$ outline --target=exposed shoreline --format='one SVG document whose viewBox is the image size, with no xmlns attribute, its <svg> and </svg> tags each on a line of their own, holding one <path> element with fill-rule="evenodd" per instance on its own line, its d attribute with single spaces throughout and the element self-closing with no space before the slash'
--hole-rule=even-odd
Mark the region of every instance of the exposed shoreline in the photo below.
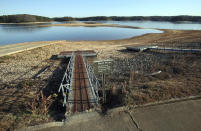
<svg viewBox="0 0 201 131">
<path fill-rule="evenodd" d="M 163 33 L 150 33 L 139 36 L 136 36 L 128 38 L 116 40 L 93 40 L 95 41 L 88 40 L 70 41 L 71 44 L 72 43 L 80 42 L 83 43 L 97 43 L 110 42 L 115 43 L 113 42 L 119 43 L 119 42 L 123 43 L 127 42 L 128 43 L 124 45 L 127 46 L 132 45 L 131 41 L 132 42 L 134 42 L 138 45 L 146 44 L 152 44 L 150 43 L 146 43 L 147 40 L 151 40 L 155 38 L 159 38 L 165 36 L 169 36 L 174 37 L 174 35 L 187 34 L 194 34 L 196 33 L 201 34 L 201 31 L 199 30 L 178 30 L 160 29 L 155 29 L 158 30 L 163 31 Z M 23 47 L 23 49 L 18 49 L 21 50 L 29 50 L 29 48 L 38 47 L 41 47 L 48 44 L 54 43 L 58 43 L 58 41 L 60 41 L 65 42 L 65 41 L 69 42 L 68 40 L 52 40 L 50 41 L 44 41 L 30 42 L 16 43 L 4 45 L 0 45 L 1 50 L 2 49 L 0 53 L 1 54 L 0 56 L 4 56 L 2 53 L 4 48 L 5 49 L 8 48 L 14 50 L 11 48 L 18 48 Z M 107 24 L 89 24 L 90 25 L 88 26 L 94 27 L 98 26 L 99 27 L 112 27 L 129 28 L 137 28 L 130 26 L 113 25 Z M 55 25 L 52 26 L 82 26 L 89 25 L 87 24 L 57 24 Z M 5 55 L 14 54 L 11 52 L 9 53 L 5 53 Z M 28 47 L 25 47 L 28 45 L 33 45 L 33 47 L 32 46 Z M 142 39 L 140 43 L 138 40 L 138 39 Z M 22 52 L 16 50 L 13 52 Z M 52 25 L 47 25 L 47 26 L 51 26 Z M 144 37 L 144 41 L 143 39 Z"/>
<path fill-rule="evenodd" d="M 83 26 L 86 27 L 114 27 L 125 28 L 140 29 L 146 29 L 142 27 L 129 26 L 125 26 L 116 24 L 109 24 L 95 23 L 92 24 L 88 23 L 66 23 L 64 24 L 54 24 L 44 25 L 40 25 L 41 27 L 56 26 L 60 26 L 75 27 Z"/>
<path fill-rule="evenodd" d="M 96 60 L 101 60 L 113 58 L 115 57 L 121 59 L 132 59 L 137 54 L 139 54 L 141 59 L 145 58 L 149 58 L 150 53 L 134 53 L 124 51 L 126 46 L 145 45 L 155 45 L 160 44 L 164 45 L 169 44 L 201 43 L 201 31 L 187 30 L 163 30 L 165 33 L 151 34 L 147 34 L 131 38 L 118 40 L 84 41 L 60 41 L 56 43 L 52 43 L 55 41 L 50 41 L 44 42 L 44 41 L 20 43 L 5 46 L 12 46 L 15 48 L 20 48 L 20 46 L 32 44 L 38 47 L 30 50 L 25 50 L 22 52 L 16 53 L 6 56 L 0 57 L 0 105 L 1 103 L 0 112 L 2 115 L 0 122 L 8 126 L 1 126 L 6 129 L 13 129 L 49 122 L 53 122 L 54 120 L 52 116 L 36 115 L 32 115 L 32 113 L 26 113 L 29 107 L 27 107 L 40 93 L 40 91 L 50 86 L 49 89 L 56 89 L 56 93 L 59 86 L 60 80 L 63 76 L 63 70 L 66 66 L 61 59 L 51 59 L 53 56 L 58 54 L 63 51 L 90 50 L 94 50 L 97 54 Z M 173 75 L 171 73 L 167 67 L 163 69 L 163 67 L 157 68 L 165 72 L 168 79 L 159 76 L 155 78 L 155 77 L 149 80 L 147 77 L 143 77 L 143 82 L 145 79 L 148 86 L 148 89 L 138 90 L 133 90 L 133 93 L 128 94 L 129 98 L 135 98 L 137 100 L 131 99 L 131 104 L 139 102 L 144 102 L 148 103 L 157 101 L 158 99 L 163 100 L 168 100 L 175 96 L 178 98 L 183 95 L 186 96 L 199 95 L 197 93 L 200 89 L 200 76 L 201 72 L 200 68 L 200 57 L 191 57 L 187 55 L 187 59 L 193 60 L 190 64 L 186 64 L 182 67 L 182 59 L 171 62 L 177 67 L 182 68 L 182 73 Z M 183 76 L 183 69 L 188 70 L 187 74 Z M 166 94 L 162 99 L 158 94 Z M 136 85 L 141 83 L 135 80 L 134 82 Z M 37 78 L 33 77 L 40 72 L 40 74 Z M 115 79 L 121 81 L 116 74 Z M 40 47 L 37 46 L 46 44 L 47 46 Z M 188 69 L 192 64 L 192 71 Z M 0 50 L 5 49 L 4 47 L 0 46 Z M 140 101 L 147 97 L 146 101 Z M 169 94 L 164 93 L 170 90 Z M 161 89 L 155 91 L 151 89 Z M 48 69 L 43 72 L 42 73 L 43 69 Z M 142 91 L 147 91 L 147 93 L 143 93 Z M 134 77 L 138 77 L 136 73 Z M 151 98 L 148 96 L 156 96 Z M 55 109 L 50 111 L 55 112 Z M 164 66 L 172 63 L 170 62 Z M 172 92 L 173 96 L 170 96 Z"/>
</svg>

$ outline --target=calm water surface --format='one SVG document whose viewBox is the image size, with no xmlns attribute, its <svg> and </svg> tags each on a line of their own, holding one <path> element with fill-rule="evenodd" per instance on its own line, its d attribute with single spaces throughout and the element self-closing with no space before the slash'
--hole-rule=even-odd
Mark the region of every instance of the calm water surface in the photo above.
<svg viewBox="0 0 201 131">
<path fill-rule="evenodd" d="M 63 27 L 59 26 L 45 27 L 41 27 L 37 25 L 0 25 L 0 45 L 4 45 L 9 44 L 25 42 L 38 41 L 60 40 L 69 40 L 73 41 L 86 40 L 114 40 L 128 38 L 136 36 L 138 36 L 149 33 L 162 33 L 162 31 L 150 29 L 130 29 L 126 28 L 106 27 Z M 141 27 L 148 28 L 171 29 L 188 30 L 201 30 L 201 23 L 179 23 L 165 22 L 143 21 L 100 21 L 98 22 L 113 24 L 125 25 Z"/>
<path fill-rule="evenodd" d="M 64 27 L 60 26 L 40 27 L 36 25 L 0 25 L 0 45 L 4 45 L 9 44 L 26 42 L 37 41 L 61 40 L 69 40 L 73 41 L 84 40 L 111 40 L 122 39 L 131 37 L 136 36 L 138 36 L 149 33 L 162 33 L 162 31 L 149 29 L 131 29 L 125 28 L 105 27 Z"/>
<path fill-rule="evenodd" d="M 100 21 L 103 23 L 115 24 L 124 25 L 134 26 L 138 27 L 151 28 L 166 29 L 170 29 L 185 30 L 201 30 L 201 23 L 189 22 L 179 22 L 175 23 L 171 22 L 165 22 L 149 21 Z"/>
</svg>

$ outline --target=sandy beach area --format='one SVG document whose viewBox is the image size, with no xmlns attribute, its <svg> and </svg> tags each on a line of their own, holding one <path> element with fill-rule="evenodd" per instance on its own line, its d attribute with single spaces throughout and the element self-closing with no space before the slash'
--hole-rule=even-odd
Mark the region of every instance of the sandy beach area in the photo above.
<svg viewBox="0 0 201 131">
<path fill-rule="evenodd" d="M 86 27 L 115 27 L 124 28 L 139 29 L 144 29 L 141 27 L 129 26 L 114 24 L 108 24 L 100 23 L 86 22 L 72 22 L 74 23 L 70 23 L 56 24 L 52 24 L 40 25 L 41 27 L 54 26 L 60 26 L 75 27 L 83 26 Z"/>
</svg>

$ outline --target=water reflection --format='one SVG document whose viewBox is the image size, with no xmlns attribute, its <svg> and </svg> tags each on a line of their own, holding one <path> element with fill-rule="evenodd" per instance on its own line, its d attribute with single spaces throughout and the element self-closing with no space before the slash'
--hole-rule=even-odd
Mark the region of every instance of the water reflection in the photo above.
<svg viewBox="0 0 201 131">
<path fill-rule="evenodd" d="M 0 30 L 2 30 L 2 32 L 32 32 L 42 30 L 49 30 L 47 29 L 51 27 L 43 27 L 36 25 L 28 25 L 24 24 L 26 25 L 12 24 L 14 25 L 10 24 L 11 25 L 6 24 L 8 25 L 0 25 Z"/>
</svg>

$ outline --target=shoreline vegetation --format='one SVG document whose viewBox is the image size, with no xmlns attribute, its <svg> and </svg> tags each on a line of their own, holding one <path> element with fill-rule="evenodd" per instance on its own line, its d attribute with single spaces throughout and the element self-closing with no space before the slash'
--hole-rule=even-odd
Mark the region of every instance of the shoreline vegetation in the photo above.
<svg viewBox="0 0 201 131">
<path fill-rule="evenodd" d="M 124 16 L 102 16 L 84 17 L 80 18 L 68 17 L 56 17 L 52 18 L 41 16 L 25 14 L 19 14 L 15 15 L 6 15 L 0 16 L 0 23 L 20 23 L 45 22 L 50 22 L 57 21 L 55 22 L 72 21 L 154 21 L 179 22 L 201 22 L 201 16 L 190 16 L 186 15 L 176 16 Z"/>
</svg>

